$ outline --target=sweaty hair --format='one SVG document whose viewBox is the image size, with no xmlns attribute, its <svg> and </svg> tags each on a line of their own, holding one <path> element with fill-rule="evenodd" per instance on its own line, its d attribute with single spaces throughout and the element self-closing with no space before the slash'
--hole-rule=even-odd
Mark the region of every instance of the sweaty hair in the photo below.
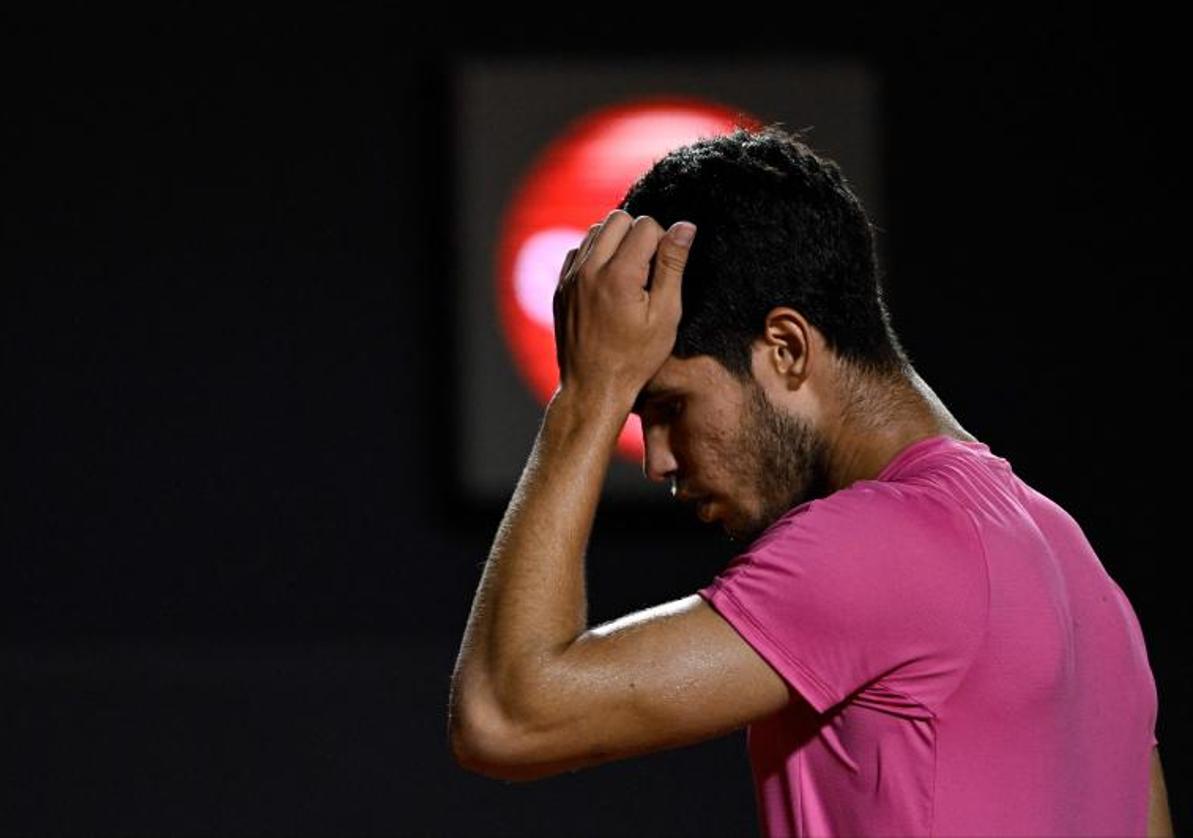
<svg viewBox="0 0 1193 838">
<path fill-rule="evenodd" d="M 752 377 L 751 344 L 762 335 L 766 315 L 777 306 L 792 307 L 817 328 L 836 357 L 866 379 L 889 380 L 906 373 L 911 364 L 890 324 L 877 267 L 873 228 L 862 206 L 833 160 L 817 155 L 798 135 L 773 123 L 755 131 L 738 126 L 732 133 L 705 138 L 670 151 L 632 185 L 619 206 L 632 216 L 649 215 L 665 229 L 678 220 L 692 221 L 699 228 L 686 264 L 682 288 L 682 316 L 672 354 L 679 359 L 708 354 L 739 379 Z"/>
</svg>

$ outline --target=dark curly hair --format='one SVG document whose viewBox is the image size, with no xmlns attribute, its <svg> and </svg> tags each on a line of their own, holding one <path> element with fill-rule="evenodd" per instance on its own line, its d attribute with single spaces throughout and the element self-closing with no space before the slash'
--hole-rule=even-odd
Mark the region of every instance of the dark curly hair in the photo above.
<svg viewBox="0 0 1193 838">
<path fill-rule="evenodd" d="M 665 228 L 678 220 L 690 220 L 699 228 L 686 265 L 682 290 L 682 316 L 672 354 L 679 358 L 710 355 L 741 381 L 751 377 L 751 345 L 761 334 L 767 313 L 778 305 L 794 308 L 819 330 L 836 356 L 870 379 L 891 380 L 907 374 L 911 363 L 891 326 L 878 271 L 872 224 L 834 161 L 816 154 L 798 134 L 772 123 L 753 131 L 738 124 L 732 133 L 704 138 L 669 152 L 631 186 L 619 206 L 632 216 L 649 215 Z"/>
</svg>

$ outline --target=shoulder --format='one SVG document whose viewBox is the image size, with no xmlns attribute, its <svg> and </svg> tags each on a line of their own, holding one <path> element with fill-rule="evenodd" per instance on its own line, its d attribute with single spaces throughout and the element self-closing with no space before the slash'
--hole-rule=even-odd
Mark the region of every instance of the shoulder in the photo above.
<svg viewBox="0 0 1193 838">
<path fill-rule="evenodd" d="M 982 544 L 965 510 L 948 499 L 917 488 L 865 480 L 825 497 L 801 504 L 779 518 L 747 548 L 735 556 L 719 578 L 738 586 L 787 592 L 800 591 L 827 604 L 842 596 L 855 597 L 860 584 L 872 589 L 875 597 L 884 598 L 911 585 L 938 589 L 949 586 L 983 595 L 987 576 Z M 926 576 L 935 580 L 925 587 Z"/>
<path fill-rule="evenodd" d="M 908 483 L 862 480 L 827 496 L 794 507 L 778 519 L 760 535 L 753 546 L 760 548 L 774 548 L 786 543 L 812 537 L 845 544 L 862 544 L 873 547 L 891 547 L 906 541 L 918 542 L 928 538 L 937 543 L 952 541 L 972 542 L 977 535 L 968 513 L 958 502 L 934 488 Z"/>
</svg>

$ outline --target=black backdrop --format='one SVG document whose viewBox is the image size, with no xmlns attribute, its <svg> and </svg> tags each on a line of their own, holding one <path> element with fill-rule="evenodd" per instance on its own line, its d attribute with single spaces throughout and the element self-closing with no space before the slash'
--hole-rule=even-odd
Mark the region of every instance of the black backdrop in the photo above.
<svg viewBox="0 0 1193 838">
<path fill-rule="evenodd" d="M 69 14 L 5 20 L 2 366 L 3 467 L 0 829 L 6 833 L 289 834 L 752 834 L 757 829 L 743 735 L 522 786 L 467 775 L 449 759 L 444 728 L 448 679 L 481 564 L 502 510 L 461 506 L 450 485 L 452 404 L 450 172 L 446 70 L 454 53 L 635 56 L 839 52 L 863 55 L 883 71 L 891 304 L 895 325 L 923 375 L 966 427 L 1075 516 L 1140 615 L 1160 696 L 1159 734 L 1176 826 L 1192 823 L 1187 801 L 1189 672 L 1182 540 L 1189 463 L 1182 407 L 1189 395 L 1184 150 L 1176 135 L 1184 93 L 1175 31 L 1138 6 L 1120 13 L 865 11 L 857 3 L 802 10 L 782 26 L 762 14 L 727 20 L 590 7 L 533 24 L 523 11 L 472 13 L 326 9 L 322 14 L 174 11 L 151 18 Z M 732 553 L 682 516 L 601 507 L 588 558 L 590 613 L 594 622 L 695 591 Z"/>
</svg>

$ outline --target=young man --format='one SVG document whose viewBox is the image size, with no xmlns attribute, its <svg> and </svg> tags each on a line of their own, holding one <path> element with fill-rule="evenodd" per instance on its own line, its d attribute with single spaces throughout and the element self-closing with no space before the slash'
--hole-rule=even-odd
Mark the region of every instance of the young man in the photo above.
<svg viewBox="0 0 1193 838">
<path fill-rule="evenodd" d="M 561 380 L 492 548 L 462 641 L 450 695 L 449 731 L 455 756 L 468 769 L 502 779 L 533 779 L 723 735 L 746 725 L 761 826 L 765 834 L 1138 834 L 1171 831 L 1154 731 L 1159 704 L 1136 614 L 1068 513 L 1014 475 L 1009 463 L 965 431 L 914 370 L 891 328 L 878 275 L 871 224 L 836 165 L 773 125 L 701 140 L 659 161 L 567 258 L 554 301 Z M 748 546 L 706 587 L 694 594 L 593 628 L 587 626 L 583 555 L 615 438 L 631 409 L 643 419 L 646 473 Z"/>
</svg>

